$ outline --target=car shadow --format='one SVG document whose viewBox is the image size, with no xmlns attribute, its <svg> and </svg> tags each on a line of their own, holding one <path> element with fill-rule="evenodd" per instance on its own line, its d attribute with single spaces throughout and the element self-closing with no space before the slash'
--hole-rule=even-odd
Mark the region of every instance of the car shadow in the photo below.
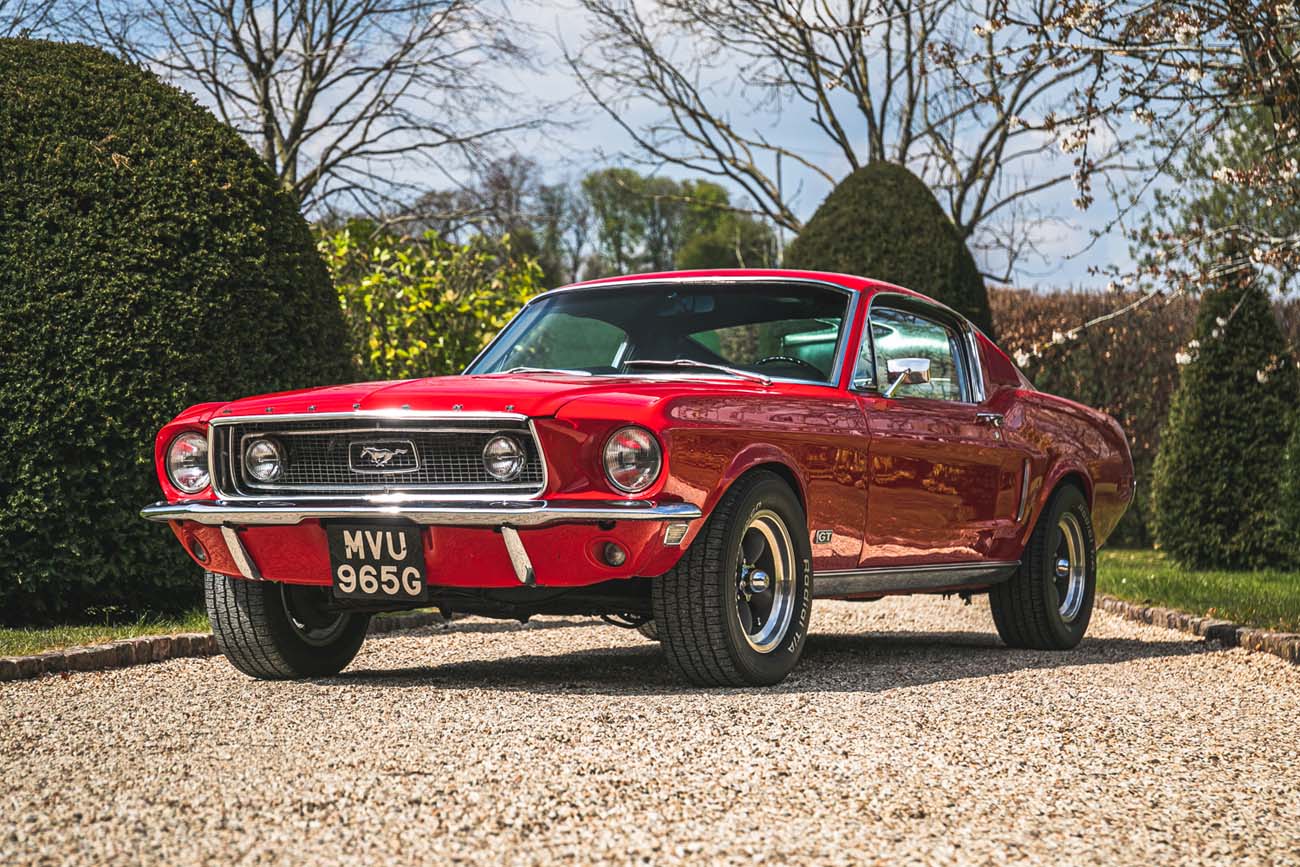
<svg viewBox="0 0 1300 867">
<path fill-rule="evenodd" d="M 403 629 L 391 632 L 373 633 L 367 636 L 367 642 L 398 638 L 408 638 L 414 636 L 453 633 L 483 634 L 506 633 L 529 631 L 585 628 L 602 625 L 590 620 L 549 619 L 545 620 L 532 620 L 526 623 L 520 623 L 516 621 L 483 621 L 477 620 L 468 622 L 457 619 L 449 622 L 445 621 L 411 629 Z"/>
<path fill-rule="evenodd" d="M 1087 638 L 1076 650 L 1062 652 L 1016 650 L 1005 647 L 993 634 L 977 632 L 899 632 L 853 634 L 810 634 L 801 663 L 785 682 L 769 690 L 774 693 L 873 692 L 1024 671 L 1115 664 L 1136 660 L 1201 654 L 1215 648 L 1198 641 L 1148 641 L 1124 638 Z M 699 688 L 687 686 L 672 678 L 659 646 L 647 641 L 644 646 L 613 646 L 545 655 L 540 654 L 383 669 L 352 668 L 331 679 L 312 681 L 319 686 L 372 686 L 376 688 L 467 688 L 549 694 L 661 695 L 738 692 L 735 688 Z M 561 623 L 584 625 L 582 621 L 551 621 L 553 629 Z"/>
</svg>

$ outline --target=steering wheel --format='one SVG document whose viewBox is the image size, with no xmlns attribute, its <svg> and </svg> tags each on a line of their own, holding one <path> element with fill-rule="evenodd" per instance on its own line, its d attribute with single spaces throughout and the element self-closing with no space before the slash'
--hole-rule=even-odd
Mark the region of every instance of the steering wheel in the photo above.
<svg viewBox="0 0 1300 867">
<path fill-rule="evenodd" d="M 754 366 L 760 366 L 769 363 L 781 362 L 803 367 L 816 374 L 819 379 L 825 376 L 824 372 L 810 362 L 795 357 L 783 355 L 773 355 L 764 357 L 755 362 Z"/>
</svg>

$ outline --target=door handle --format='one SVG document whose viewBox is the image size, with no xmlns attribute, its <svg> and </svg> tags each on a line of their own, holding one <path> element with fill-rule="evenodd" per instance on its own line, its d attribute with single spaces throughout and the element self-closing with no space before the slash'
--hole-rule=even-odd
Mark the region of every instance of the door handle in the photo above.
<svg viewBox="0 0 1300 867">
<path fill-rule="evenodd" d="M 1004 422 L 1004 418 L 1003 414 L 990 412 L 980 412 L 976 414 L 976 423 L 987 425 L 996 428 L 1001 428 Z"/>
</svg>

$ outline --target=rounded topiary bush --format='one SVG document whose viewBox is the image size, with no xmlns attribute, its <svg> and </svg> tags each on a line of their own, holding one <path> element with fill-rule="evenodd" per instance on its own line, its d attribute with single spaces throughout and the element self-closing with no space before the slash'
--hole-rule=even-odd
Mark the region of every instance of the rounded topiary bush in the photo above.
<svg viewBox="0 0 1300 867">
<path fill-rule="evenodd" d="M 296 203 L 238 135 L 185 95 L 149 73 L 87 46 L 0 39 L 0 449 L 0 619 L 13 623 L 73 615 L 177 609 L 198 601 L 197 573 L 165 527 L 140 520 L 137 509 L 159 497 L 152 459 L 155 432 L 172 416 L 192 403 L 337 380 L 350 373 L 339 303 Z"/>
<path fill-rule="evenodd" d="M 883 280 L 929 295 L 957 310 L 991 336 L 992 327 L 987 290 L 971 253 L 936 198 L 923 181 L 903 167 L 887 162 L 873 162 L 849 175 L 827 197 L 785 253 L 787 267 L 848 273 Z"/>
<path fill-rule="evenodd" d="M 1160 546 L 1182 565 L 1197 568 L 1272 568 L 1289 559 L 1289 544 L 1282 526 L 1280 503 L 1281 468 L 1297 393 L 1296 373 L 1264 288 L 1248 276 L 1204 292 L 1197 317 L 1196 336 L 1173 398 L 1155 462 L 1152 495 L 1155 536 Z"/>
</svg>

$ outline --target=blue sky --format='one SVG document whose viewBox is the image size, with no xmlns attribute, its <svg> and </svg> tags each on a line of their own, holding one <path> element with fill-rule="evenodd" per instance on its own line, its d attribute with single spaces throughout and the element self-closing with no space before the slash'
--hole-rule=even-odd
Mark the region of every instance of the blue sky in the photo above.
<svg viewBox="0 0 1300 867">
<path fill-rule="evenodd" d="M 562 2 L 516 7 L 515 13 L 537 30 L 538 44 L 542 52 L 541 71 L 512 73 L 504 81 L 526 103 L 547 102 L 567 97 L 572 99 L 559 117 L 569 126 L 553 131 L 526 146 L 525 152 L 537 160 L 552 178 L 578 176 L 597 166 L 620 163 L 633 145 L 622 130 L 600 110 L 583 99 L 564 62 L 558 45 L 561 40 L 572 49 L 582 45 L 586 23 L 573 2 Z M 1035 201 L 1039 208 L 1060 220 L 1045 230 L 1043 247 L 1047 261 L 1031 261 L 1016 270 L 1015 285 L 1026 287 L 1059 288 L 1102 288 L 1108 278 L 1089 274 L 1089 267 L 1128 266 L 1131 262 L 1127 243 L 1119 232 L 1111 232 L 1092 244 L 1091 230 L 1102 230 L 1115 214 L 1115 205 L 1101 184 L 1094 191 L 1096 200 L 1086 213 L 1073 206 L 1074 189 L 1068 182 L 1044 193 Z M 779 118 L 754 118 L 777 133 L 785 143 L 844 174 L 848 169 L 845 160 L 797 110 L 787 111 Z M 786 187 L 801 186 L 796 210 L 806 220 L 829 190 L 824 181 L 812 173 L 798 171 L 786 163 Z M 734 98 L 724 102 L 733 119 L 743 118 L 750 108 Z M 647 119 L 655 115 L 647 110 L 642 116 Z M 680 177 L 679 170 L 664 173 Z"/>
</svg>

